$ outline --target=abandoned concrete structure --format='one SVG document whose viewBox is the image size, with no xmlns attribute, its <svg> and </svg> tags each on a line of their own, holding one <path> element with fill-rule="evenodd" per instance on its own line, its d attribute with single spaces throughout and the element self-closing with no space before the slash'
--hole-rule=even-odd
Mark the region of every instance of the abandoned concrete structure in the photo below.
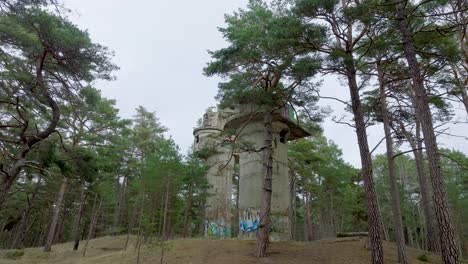
<svg viewBox="0 0 468 264">
<path fill-rule="evenodd" d="M 206 158 L 209 168 L 207 175 L 208 180 L 212 187 L 210 191 L 212 195 L 208 198 L 205 214 L 205 236 L 214 236 L 231 237 L 233 224 L 239 225 L 239 237 L 255 237 L 261 213 L 260 212 L 264 170 L 261 150 L 264 144 L 264 135 L 263 114 L 254 105 L 248 105 L 235 110 L 229 109 L 218 110 L 211 108 L 204 114 L 201 125 L 194 130 L 195 146 L 195 151 L 212 150 Z M 274 112 L 273 125 L 273 151 L 274 155 L 273 172 L 273 188 L 271 208 L 271 240 L 285 240 L 290 239 L 289 207 L 290 203 L 289 177 L 287 149 L 287 141 L 310 135 L 296 123 L 292 109 L 284 107 Z M 233 190 L 235 186 L 238 191 L 238 216 L 235 213 L 235 200 L 233 203 Z M 230 143 L 235 137 L 237 143 L 242 142 L 249 147 L 233 149 Z M 239 177 L 238 186 L 233 185 L 234 167 L 237 167 Z M 232 132 L 227 134 L 222 132 L 228 130 Z M 233 218 L 239 217 L 239 221 Z"/>
</svg>

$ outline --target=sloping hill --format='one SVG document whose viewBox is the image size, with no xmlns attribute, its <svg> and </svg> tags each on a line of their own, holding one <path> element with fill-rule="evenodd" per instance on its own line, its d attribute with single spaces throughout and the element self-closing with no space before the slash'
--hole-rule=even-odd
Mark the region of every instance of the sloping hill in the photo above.
<svg viewBox="0 0 468 264">
<path fill-rule="evenodd" d="M 364 239 L 339 239 L 323 240 L 309 243 L 295 242 L 272 242 L 270 258 L 258 259 L 253 256 L 256 241 L 249 241 L 233 239 L 223 240 L 192 239 L 168 241 L 165 253 L 164 263 L 171 264 L 213 264 L 228 263 L 251 264 L 255 263 L 282 264 L 298 264 L 302 263 L 313 264 L 353 264 L 370 263 L 370 252 L 364 248 Z M 73 252 L 71 243 L 58 244 L 53 246 L 53 252 L 47 253 L 42 252 L 42 248 L 29 248 L 24 250 L 24 255 L 12 260 L 12 251 L 6 250 L 0 251 L 0 264 L 41 264 L 46 263 L 69 264 L 103 264 L 136 263 L 136 253 L 134 249 L 134 237 L 130 242 L 127 252 L 122 250 L 125 240 L 125 235 L 116 237 L 103 237 L 90 241 L 87 256 L 82 258 L 82 251 Z M 160 248 L 155 245 L 151 247 L 142 247 L 140 263 L 160 263 Z M 396 248 L 394 244 L 385 242 L 385 255 L 386 263 L 397 263 Z M 424 252 L 413 249 L 408 249 L 410 263 L 423 263 L 416 258 Z M 429 256 L 429 263 L 440 263 L 438 256 Z"/>
</svg>

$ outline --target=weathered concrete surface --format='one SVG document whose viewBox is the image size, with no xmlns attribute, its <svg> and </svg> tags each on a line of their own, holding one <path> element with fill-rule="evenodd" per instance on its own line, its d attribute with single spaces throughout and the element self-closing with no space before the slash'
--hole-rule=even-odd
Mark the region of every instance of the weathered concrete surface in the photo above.
<svg viewBox="0 0 468 264">
<path fill-rule="evenodd" d="M 209 167 L 207 174 L 207 179 L 212 188 L 209 190 L 211 195 L 207 199 L 205 214 L 206 219 L 205 223 L 206 235 L 219 236 L 230 236 L 231 232 L 231 222 L 232 218 L 231 207 L 232 185 L 232 176 L 234 163 L 234 159 L 230 159 L 230 150 L 220 147 L 220 141 L 219 134 L 221 133 L 223 125 L 223 118 L 219 113 L 209 109 L 204 116 L 202 126 L 194 130 L 195 142 L 194 146 L 196 151 L 205 148 L 213 148 L 216 152 L 205 159 Z"/>
<path fill-rule="evenodd" d="M 284 123 L 278 122 L 273 122 L 273 173 L 271 211 L 271 226 L 272 232 L 270 236 L 273 240 L 286 240 L 290 239 L 289 217 L 289 199 L 290 201 L 287 156 L 287 141 L 281 142 L 280 131 L 288 131 L 288 127 Z M 241 214 L 240 222 L 248 220 L 241 213 L 251 209 L 259 210 L 261 206 L 263 180 L 265 173 L 263 162 L 262 151 L 257 152 L 241 152 L 239 162 L 240 166 L 239 207 Z M 250 142 L 257 150 L 261 150 L 264 145 L 264 128 L 262 122 L 251 122 L 244 128 L 240 134 L 240 140 Z"/>
</svg>

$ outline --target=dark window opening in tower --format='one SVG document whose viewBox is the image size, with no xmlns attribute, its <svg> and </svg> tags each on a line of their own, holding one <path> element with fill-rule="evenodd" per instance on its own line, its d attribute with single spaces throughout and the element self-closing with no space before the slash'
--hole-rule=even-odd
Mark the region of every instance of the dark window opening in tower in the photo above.
<svg viewBox="0 0 468 264">
<path fill-rule="evenodd" d="M 287 138 L 286 138 L 288 131 L 286 130 L 282 130 L 282 132 L 281 130 L 279 134 L 280 138 L 280 142 L 282 143 L 286 143 Z"/>
<path fill-rule="evenodd" d="M 195 136 L 195 143 L 199 143 L 199 136 L 197 136 L 199 135 Z"/>
</svg>

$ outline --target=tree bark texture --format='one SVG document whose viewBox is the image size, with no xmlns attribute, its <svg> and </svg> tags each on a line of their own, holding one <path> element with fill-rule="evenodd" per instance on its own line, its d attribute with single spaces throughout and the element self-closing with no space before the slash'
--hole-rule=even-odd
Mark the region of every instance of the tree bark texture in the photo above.
<svg viewBox="0 0 468 264">
<path fill-rule="evenodd" d="M 399 20 L 399 29 L 403 45 L 405 55 L 409 68 L 413 84 L 413 89 L 415 94 L 416 110 L 421 123 L 429 166 L 429 170 L 433 189 L 433 200 L 439 228 L 439 233 L 442 257 L 444 264 L 456 264 L 460 263 L 460 254 L 456 243 L 454 227 L 452 223 L 448 202 L 444 179 L 441 172 L 440 158 L 435 134 L 433 126 L 432 115 L 428 102 L 428 96 L 425 89 L 423 77 L 420 71 L 412 38 L 412 35 L 410 31 L 405 7 L 398 3 L 397 17 Z"/>
<path fill-rule="evenodd" d="M 365 123 L 360 100 L 359 89 L 356 78 L 356 70 L 352 59 L 349 59 L 346 66 L 348 83 L 351 97 L 352 109 L 354 117 L 357 139 L 359 147 L 362 168 L 361 172 L 364 184 L 369 231 L 369 239 L 371 250 L 371 259 L 373 264 L 380 264 L 384 262 L 383 255 L 383 250 L 381 232 L 381 224 L 380 215 L 378 207 L 372 168 L 372 161 L 369 149 Z M 352 57 L 351 53 L 348 51 L 348 56 Z"/>
<path fill-rule="evenodd" d="M 266 257 L 269 244 L 269 237 L 270 215 L 271 206 L 272 190 L 273 162 L 273 149 L 272 145 L 273 139 L 273 134 L 272 121 L 273 119 L 271 111 L 265 111 L 264 116 L 264 130 L 265 136 L 263 152 L 263 161 L 264 171 L 265 175 L 263 181 L 262 196 L 261 207 L 260 220 L 260 224 L 258 228 L 257 246 L 256 257 Z"/>
</svg>

